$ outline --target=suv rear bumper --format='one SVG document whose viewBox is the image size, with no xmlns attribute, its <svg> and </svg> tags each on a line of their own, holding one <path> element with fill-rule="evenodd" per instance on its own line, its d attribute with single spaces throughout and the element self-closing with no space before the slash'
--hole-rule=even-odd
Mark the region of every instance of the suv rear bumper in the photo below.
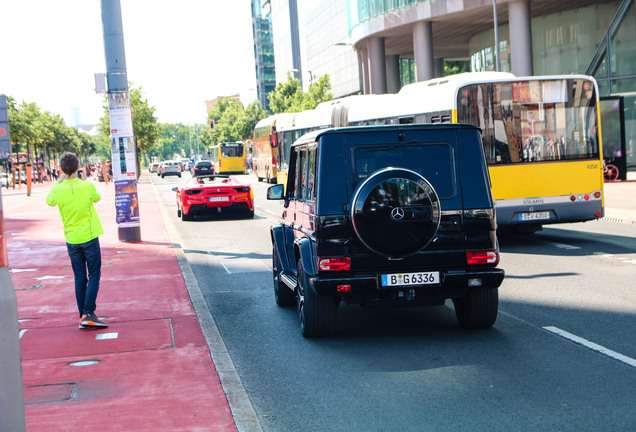
<svg viewBox="0 0 636 432">
<path fill-rule="evenodd" d="M 348 277 L 311 277 L 310 281 L 316 292 L 320 295 L 333 295 L 338 293 L 338 286 L 347 285 L 351 287 L 350 291 L 344 294 L 345 296 L 368 299 L 380 298 L 382 293 L 406 291 L 413 289 L 419 296 L 444 299 L 457 297 L 462 295 L 473 286 L 480 286 L 492 288 L 496 288 L 500 286 L 504 278 L 505 270 L 497 268 L 484 270 L 470 271 L 457 270 L 440 272 L 441 284 L 410 286 L 380 287 L 377 275 L 359 275 Z M 473 284 L 469 285 L 469 280 L 473 280 Z M 476 279 L 480 280 L 480 285 L 477 284 Z"/>
</svg>

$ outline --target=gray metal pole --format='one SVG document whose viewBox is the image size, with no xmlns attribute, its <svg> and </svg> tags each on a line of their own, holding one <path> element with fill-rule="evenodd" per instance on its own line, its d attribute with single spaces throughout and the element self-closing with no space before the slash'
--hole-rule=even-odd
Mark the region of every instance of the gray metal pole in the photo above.
<svg viewBox="0 0 636 432">
<path fill-rule="evenodd" d="M 130 210 L 134 202 L 138 203 L 137 194 L 137 148 L 133 130 L 127 75 L 120 0 L 101 0 L 102 18 L 107 76 L 111 137 L 111 157 L 115 187 L 115 191 L 117 195 L 116 206 L 119 240 L 125 242 L 134 242 L 141 241 L 140 224 L 138 208 Z"/>
<path fill-rule="evenodd" d="M 26 430 L 25 419 L 23 385 L 22 379 L 17 306 L 15 291 L 9 274 L 2 206 L 1 187 L 0 189 L 0 431 L 22 432 Z M 7 105 L 5 96 L 0 96 L 0 128 L 2 132 L 0 142 L 5 157 L 9 156 L 11 149 L 9 135 Z"/>
<path fill-rule="evenodd" d="M 500 71 L 500 59 L 499 44 L 498 25 L 497 8 L 497 4 L 496 0 L 493 0 L 493 4 L 494 26 L 495 48 L 495 54 L 496 63 L 495 65 L 497 73 Z"/>
</svg>

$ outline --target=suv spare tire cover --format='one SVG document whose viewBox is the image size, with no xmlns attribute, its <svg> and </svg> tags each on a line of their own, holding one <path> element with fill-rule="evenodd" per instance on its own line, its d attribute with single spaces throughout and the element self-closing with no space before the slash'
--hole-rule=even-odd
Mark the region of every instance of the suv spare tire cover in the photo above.
<svg viewBox="0 0 636 432">
<path fill-rule="evenodd" d="M 426 247 L 434 238 L 440 223 L 441 213 L 439 199 L 432 185 L 421 175 L 411 170 L 396 168 L 385 168 L 374 173 L 360 185 L 354 195 L 351 218 L 354 229 L 358 237 L 365 246 L 377 254 L 392 257 L 399 257 L 411 255 Z"/>
</svg>

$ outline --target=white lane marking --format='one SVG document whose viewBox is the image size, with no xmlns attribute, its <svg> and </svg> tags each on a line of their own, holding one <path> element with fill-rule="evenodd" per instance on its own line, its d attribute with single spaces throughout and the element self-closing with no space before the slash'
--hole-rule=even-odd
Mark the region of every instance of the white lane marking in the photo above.
<svg viewBox="0 0 636 432">
<path fill-rule="evenodd" d="M 571 245 L 553 242 L 548 242 L 547 244 L 551 246 L 556 247 L 561 249 L 572 250 L 576 250 L 581 249 L 580 247 Z"/>
<path fill-rule="evenodd" d="M 258 205 L 255 205 L 254 207 L 267 213 L 273 215 L 280 218 L 281 214 L 280 212 L 271 211 L 273 210 L 266 209 Z"/>
<path fill-rule="evenodd" d="M 37 271 L 40 269 L 38 268 L 35 268 L 31 269 L 10 269 L 9 272 L 12 273 L 28 272 Z"/>
<path fill-rule="evenodd" d="M 603 354 L 636 368 L 636 360 L 616 352 L 597 344 L 553 326 L 545 326 L 544 329 L 576 343 Z"/>
<path fill-rule="evenodd" d="M 98 340 L 118 339 L 118 332 L 114 332 L 112 333 L 104 333 L 96 335 L 95 339 Z"/>
<path fill-rule="evenodd" d="M 29 330 L 27 329 L 23 329 L 25 330 L 20 330 L 19 335 L 19 339 L 21 339 L 24 334 Z"/>
</svg>

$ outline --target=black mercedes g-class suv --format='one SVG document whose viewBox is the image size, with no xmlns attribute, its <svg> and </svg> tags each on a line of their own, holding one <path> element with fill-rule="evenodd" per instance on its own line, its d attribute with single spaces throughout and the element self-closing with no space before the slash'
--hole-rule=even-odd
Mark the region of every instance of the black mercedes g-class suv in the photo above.
<svg viewBox="0 0 636 432">
<path fill-rule="evenodd" d="M 337 304 L 441 305 L 452 298 L 459 324 L 465 328 L 487 328 L 494 324 L 498 311 L 498 289 L 504 277 L 504 271 L 497 268 L 499 257 L 494 207 L 479 129 L 468 125 L 447 124 L 443 125 L 418 125 L 351 127 L 312 132 L 300 138 L 291 148 L 287 186 L 277 185 L 268 188 L 267 199 L 285 199 L 281 223 L 272 227 L 274 293 L 278 306 L 298 306 L 302 334 L 306 337 L 325 336 L 333 331 Z"/>
</svg>

